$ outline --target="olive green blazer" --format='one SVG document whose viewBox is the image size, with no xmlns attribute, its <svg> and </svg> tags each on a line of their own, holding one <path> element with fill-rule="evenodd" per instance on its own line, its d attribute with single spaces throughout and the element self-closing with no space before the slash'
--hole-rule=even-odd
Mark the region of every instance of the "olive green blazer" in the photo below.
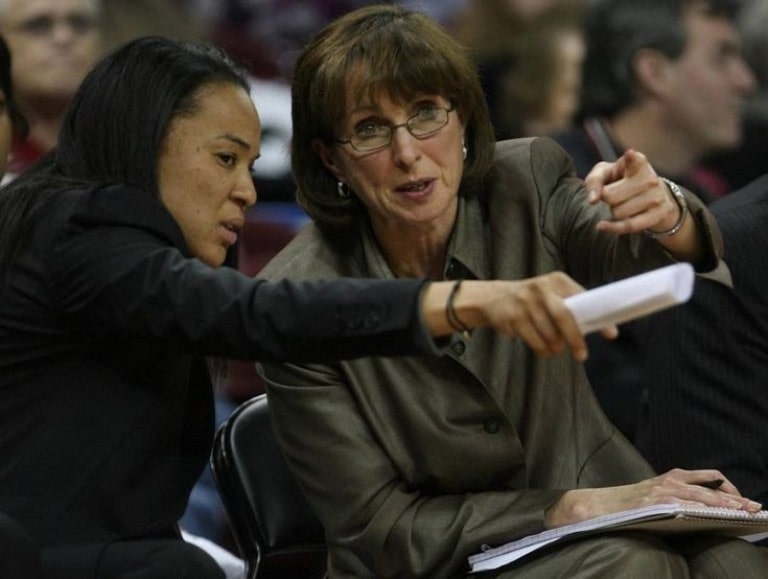
<svg viewBox="0 0 768 579">
<path fill-rule="evenodd" d="M 366 358 L 324 365 L 266 365 L 262 368 L 278 437 L 306 495 L 326 529 L 331 577 L 451 577 L 467 573 L 467 557 L 485 544 L 496 545 L 544 529 L 544 511 L 568 489 L 629 483 L 653 475 L 651 468 L 606 419 L 590 389 L 582 366 L 567 355 L 540 359 L 522 343 L 480 329 L 467 341 L 457 333 L 442 356 L 411 358 Z M 482 195 L 461 199 L 457 222 L 449 244 L 444 274 L 447 278 L 524 279 L 560 269 L 587 286 L 594 286 L 673 261 L 657 243 L 642 235 L 616 237 L 594 229 L 607 208 L 586 204 L 583 183 L 573 176 L 569 157 L 553 141 L 545 138 L 499 142 L 494 169 Z M 393 277 L 366 223 L 361 223 L 356 241 L 337 251 L 313 224 L 304 229 L 261 273 L 270 278 Z M 693 214 L 707 234 L 710 267 L 717 266 L 721 249 L 719 234 L 700 202 L 688 195 Z"/>
</svg>

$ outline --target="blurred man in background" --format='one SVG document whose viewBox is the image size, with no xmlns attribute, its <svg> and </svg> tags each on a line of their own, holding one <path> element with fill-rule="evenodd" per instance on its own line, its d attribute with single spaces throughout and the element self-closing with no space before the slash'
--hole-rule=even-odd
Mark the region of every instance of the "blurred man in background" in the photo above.
<svg viewBox="0 0 768 579">
<path fill-rule="evenodd" d="M 54 146 L 66 107 L 84 77 L 101 53 L 100 11 L 102 0 L 0 0 L 0 33 L 4 36 L 13 56 L 12 75 L 16 95 L 22 112 L 29 122 L 29 136 L 25 141 L 16 143 L 12 151 L 9 168 L 10 178 L 22 171 Z"/>
<path fill-rule="evenodd" d="M 588 4 L 585 19 L 587 50 L 583 73 L 581 124 L 556 138 L 574 159 L 577 172 L 582 178 L 599 161 L 614 161 L 629 147 L 644 153 L 661 176 L 671 179 L 693 192 L 707 204 L 731 190 L 723 177 L 701 163 L 708 154 L 738 147 L 743 137 L 742 116 L 747 98 L 756 88 L 755 77 L 743 58 L 741 40 L 736 24 L 738 4 L 732 0 L 599 0 Z M 607 414 L 627 438 L 634 439 L 647 381 L 643 371 L 645 321 L 622 325 L 620 338 L 610 342 L 589 337 L 590 357 L 586 365 L 590 381 Z"/>
</svg>

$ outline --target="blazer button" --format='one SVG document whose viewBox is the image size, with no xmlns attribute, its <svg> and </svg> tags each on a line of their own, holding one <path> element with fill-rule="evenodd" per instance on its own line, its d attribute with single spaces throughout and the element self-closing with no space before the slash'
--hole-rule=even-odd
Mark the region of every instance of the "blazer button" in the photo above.
<svg viewBox="0 0 768 579">
<path fill-rule="evenodd" d="M 501 427 L 500 421 L 494 418 L 493 419 L 489 419 L 485 421 L 483 427 L 486 432 L 490 434 L 496 434 L 500 431 Z"/>
<path fill-rule="evenodd" d="M 465 343 L 462 341 L 457 341 L 451 345 L 451 347 L 455 354 L 459 356 L 463 355 L 465 353 L 466 347 Z"/>
</svg>

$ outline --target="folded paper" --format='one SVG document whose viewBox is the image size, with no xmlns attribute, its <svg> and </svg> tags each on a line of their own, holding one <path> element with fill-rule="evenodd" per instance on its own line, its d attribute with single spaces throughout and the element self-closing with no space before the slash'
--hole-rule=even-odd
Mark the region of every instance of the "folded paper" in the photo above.
<svg viewBox="0 0 768 579">
<path fill-rule="evenodd" d="M 687 301 L 692 293 L 695 274 L 691 265 L 687 263 L 678 263 L 598 287 L 569 297 L 564 300 L 566 305 L 572 312 L 583 334 L 587 334 L 605 327 L 630 321 Z"/>
</svg>

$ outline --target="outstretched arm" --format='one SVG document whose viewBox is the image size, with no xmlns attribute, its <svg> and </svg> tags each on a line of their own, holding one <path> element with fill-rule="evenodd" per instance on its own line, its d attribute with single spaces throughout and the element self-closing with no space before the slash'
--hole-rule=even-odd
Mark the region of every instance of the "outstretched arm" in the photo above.
<svg viewBox="0 0 768 579">
<path fill-rule="evenodd" d="M 464 281 L 455 296 L 452 305 L 454 318 L 467 328 L 490 327 L 501 335 L 523 340 L 537 355 L 546 357 L 570 350 L 575 360 L 584 361 L 587 357 L 587 345 L 571 311 L 565 306 L 564 299 L 585 289 L 563 272 L 553 272 L 520 281 Z M 446 334 L 458 329 L 451 324 L 448 301 L 451 292 L 455 287 L 455 282 L 435 282 L 430 284 L 424 292 L 422 302 L 422 312 L 429 331 L 434 335 Z M 601 331 L 608 340 L 619 335 L 616 326 L 608 326 Z"/>
</svg>

